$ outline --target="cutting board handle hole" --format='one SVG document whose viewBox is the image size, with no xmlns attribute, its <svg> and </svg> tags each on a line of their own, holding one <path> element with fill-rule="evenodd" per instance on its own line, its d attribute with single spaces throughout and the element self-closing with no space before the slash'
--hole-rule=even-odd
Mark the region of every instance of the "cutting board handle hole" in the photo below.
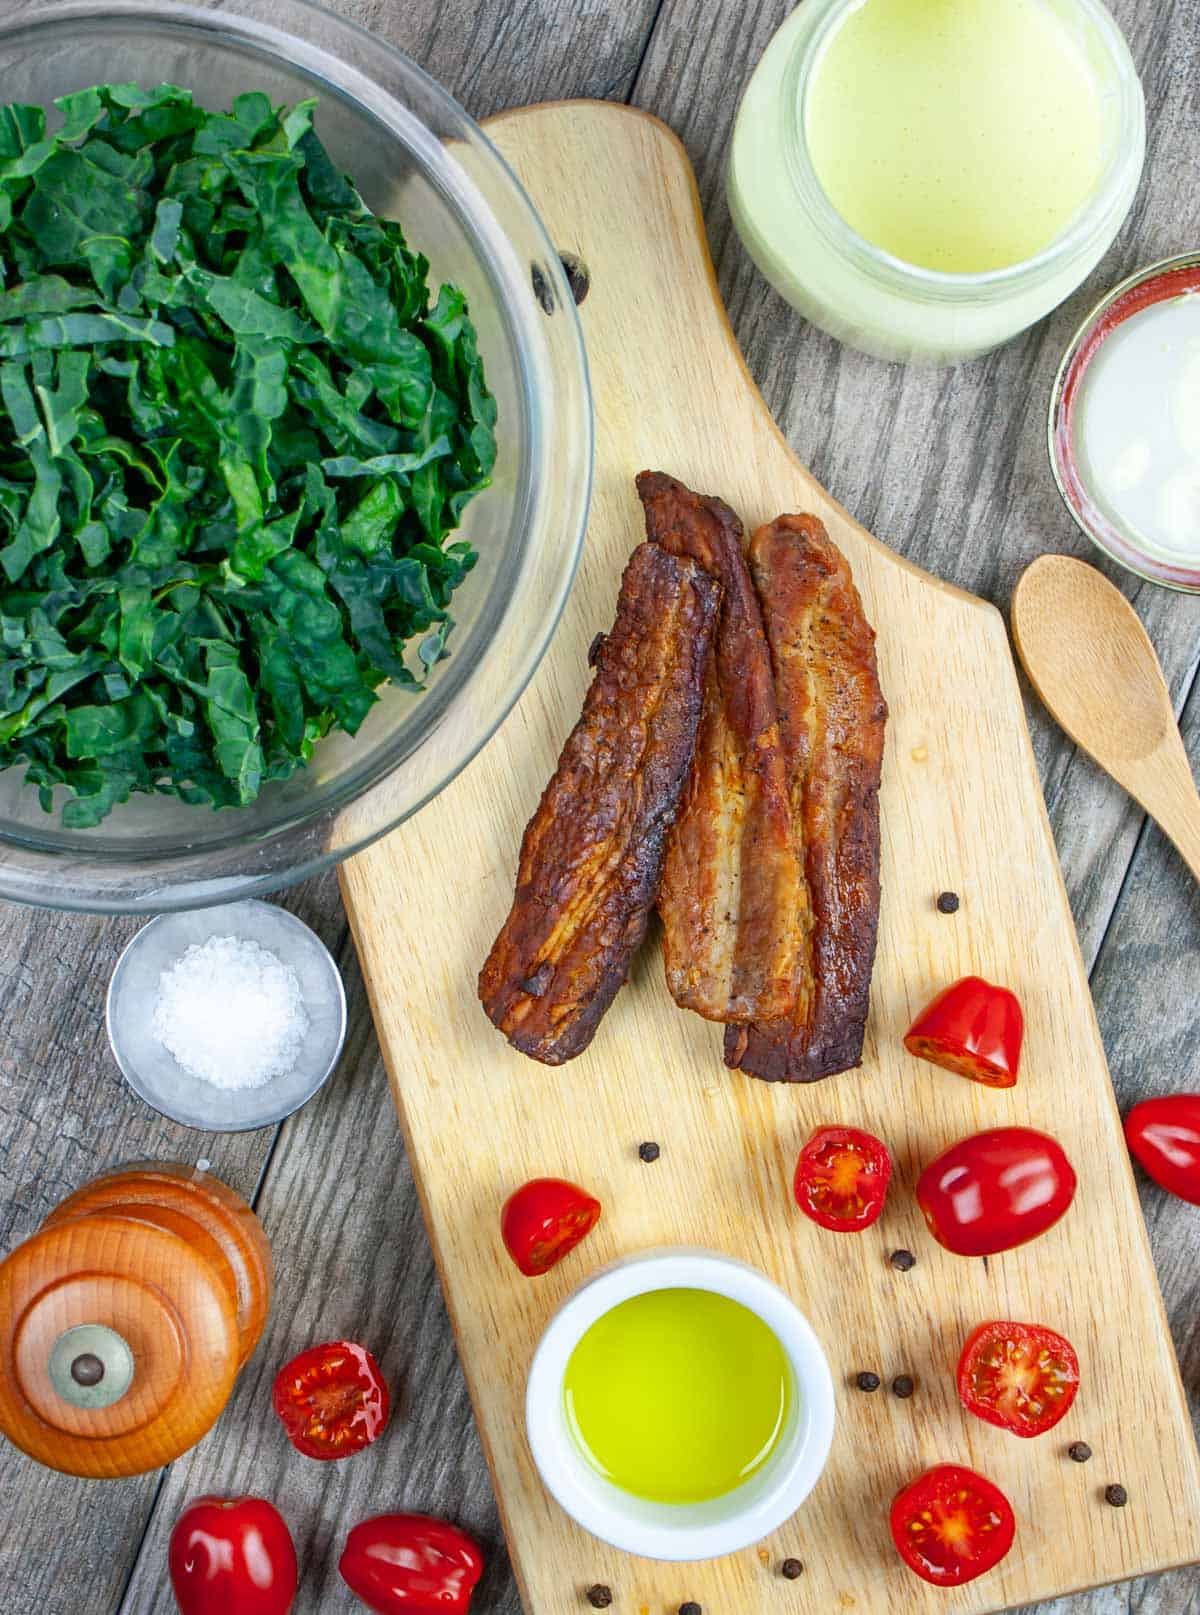
<svg viewBox="0 0 1200 1615">
<path fill-rule="evenodd" d="M 560 260 L 576 305 L 582 304 L 590 289 L 590 271 L 582 259 L 574 253 L 564 251 L 559 254 Z M 535 262 L 531 267 L 531 281 L 533 290 L 540 306 L 546 314 L 553 314 L 556 306 L 553 288 L 543 268 Z"/>
</svg>

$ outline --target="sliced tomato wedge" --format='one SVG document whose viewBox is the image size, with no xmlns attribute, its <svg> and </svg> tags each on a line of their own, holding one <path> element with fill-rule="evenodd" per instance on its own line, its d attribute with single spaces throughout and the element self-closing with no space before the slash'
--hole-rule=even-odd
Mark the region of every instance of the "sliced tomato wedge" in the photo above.
<svg viewBox="0 0 1200 1615">
<path fill-rule="evenodd" d="M 311 1347 L 287 1363 L 275 1378 L 272 1403 L 294 1447 L 308 1458 L 332 1461 L 350 1456 L 374 1442 L 387 1423 L 390 1412 L 389 1390 L 373 1355 L 362 1346 L 348 1341 L 337 1341 Z"/>
<path fill-rule="evenodd" d="M 501 1233 L 507 1250 L 523 1275 L 541 1276 L 559 1262 L 591 1232 L 601 1215 L 601 1203 L 578 1186 L 565 1180 L 545 1178 L 532 1180 L 516 1191 L 505 1204 L 501 1213 Z"/>
<path fill-rule="evenodd" d="M 903 1040 L 908 1053 L 987 1086 L 1005 1088 L 1016 1085 L 1025 1024 L 1020 1004 L 1012 992 L 973 975 L 959 980 L 936 997 L 915 1021 Z"/>
<path fill-rule="evenodd" d="M 1008 1554 L 1016 1531 L 1012 1506 L 994 1483 L 970 1469 L 955 1465 L 939 1465 L 925 1472 L 898 1493 L 891 1506 L 890 1523 L 894 1543 L 905 1564 L 922 1579 L 936 1586 L 953 1587 L 968 1583 L 992 1569 Z"/>
<path fill-rule="evenodd" d="M 879 1139 L 864 1131 L 843 1127 L 822 1127 L 813 1132 L 801 1151 L 794 1177 L 794 1196 L 802 1211 L 821 1227 L 840 1232 L 859 1232 L 873 1224 L 882 1212 L 893 1165 L 887 1148 Z"/>
<path fill-rule="evenodd" d="M 1046 1327 L 1009 1321 L 990 1321 L 979 1326 L 967 1339 L 958 1365 L 957 1384 L 964 1407 L 981 1419 L 1023 1438 L 1034 1438 L 1053 1428 L 1070 1409 L 1079 1387 L 1079 1365 L 1075 1350 L 1065 1337 Z"/>
</svg>

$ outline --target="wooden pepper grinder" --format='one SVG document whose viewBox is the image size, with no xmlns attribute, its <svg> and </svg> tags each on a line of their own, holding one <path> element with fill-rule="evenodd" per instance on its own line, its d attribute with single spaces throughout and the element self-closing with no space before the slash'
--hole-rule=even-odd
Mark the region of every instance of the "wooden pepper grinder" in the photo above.
<svg viewBox="0 0 1200 1615">
<path fill-rule="evenodd" d="M 160 1467 L 193 1446 L 215 1421 L 231 1393 L 236 1375 L 257 1344 L 269 1310 L 272 1285 L 271 1251 L 256 1215 L 234 1191 L 205 1171 L 165 1163 L 140 1163 L 97 1178 L 59 1204 L 34 1235 L 0 1264 L 0 1432 L 34 1459 L 54 1469 L 86 1477 L 123 1477 Z"/>
</svg>

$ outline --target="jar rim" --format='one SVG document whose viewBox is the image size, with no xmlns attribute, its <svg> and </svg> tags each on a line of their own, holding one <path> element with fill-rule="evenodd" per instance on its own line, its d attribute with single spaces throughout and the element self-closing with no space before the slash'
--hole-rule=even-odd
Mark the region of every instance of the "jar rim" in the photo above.
<svg viewBox="0 0 1200 1615">
<path fill-rule="evenodd" d="M 911 263 L 868 240 L 835 208 L 817 174 L 806 141 L 808 102 L 819 61 L 850 13 L 861 8 L 869 0 L 824 0 L 824 12 L 789 62 L 784 75 L 784 104 L 790 111 L 783 141 L 788 175 L 831 245 L 851 253 L 858 267 L 901 289 L 941 296 L 973 298 L 1007 295 L 1014 287 L 1038 279 L 1084 248 L 1104 227 L 1124 191 L 1130 157 L 1139 157 L 1144 141 L 1144 101 L 1139 77 L 1125 37 L 1103 0 L 1068 0 L 1102 43 L 1113 68 L 1120 100 L 1108 159 L 1090 195 L 1047 246 L 1016 263 L 982 271 L 945 271 Z M 815 10 L 823 0 L 808 0 Z"/>
</svg>

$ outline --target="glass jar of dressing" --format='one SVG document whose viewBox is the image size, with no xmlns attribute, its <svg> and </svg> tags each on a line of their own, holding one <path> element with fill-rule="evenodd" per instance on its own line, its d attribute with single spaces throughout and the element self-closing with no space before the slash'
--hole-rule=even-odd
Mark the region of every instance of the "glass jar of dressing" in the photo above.
<svg viewBox="0 0 1200 1615">
<path fill-rule="evenodd" d="M 1138 77 L 1123 36 L 1100 0 L 806 0 L 775 35 L 748 85 L 736 122 L 728 173 L 730 209 L 743 243 L 770 283 L 808 319 L 852 346 L 881 357 L 946 364 L 975 356 L 1009 339 L 1056 307 L 1083 281 L 1110 245 L 1132 204 L 1145 154 L 1144 102 Z"/>
</svg>

